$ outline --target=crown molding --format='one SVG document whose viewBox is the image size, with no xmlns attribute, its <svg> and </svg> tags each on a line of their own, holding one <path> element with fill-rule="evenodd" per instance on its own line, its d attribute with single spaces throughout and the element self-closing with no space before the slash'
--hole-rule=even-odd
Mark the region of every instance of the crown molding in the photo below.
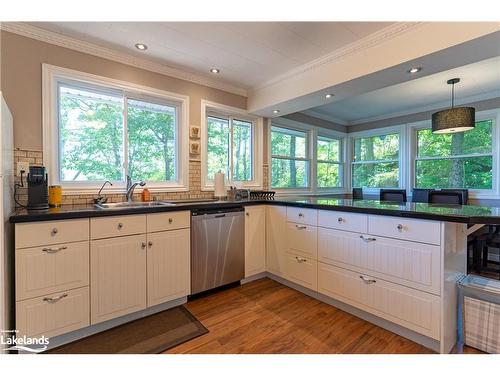
<svg viewBox="0 0 500 375">
<path fill-rule="evenodd" d="M 408 32 L 413 31 L 426 23 L 422 22 L 397 22 L 378 31 L 368 35 L 352 43 L 333 51 L 330 53 L 293 69 L 266 82 L 250 89 L 248 93 L 253 94 L 260 90 L 277 84 L 290 78 L 321 67 L 322 66 L 356 53 L 378 45 Z"/>
<path fill-rule="evenodd" d="M 322 112 L 317 111 L 313 108 L 314 109 L 309 109 L 298 112 L 300 113 L 323 120 L 341 125 L 345 125 L 343 126 L 349 125 L 349 122 L 345 120 L 332 116 Z"/>
<path fill-rule="evenodd" d="M 2 30 L 47 43 L 117 62 L 138 68 L 209 87 L 242 96 L 247 97 L 248 93 L 247 89 L 235 86 L 215 80 L 196 74 L 184 71 L 161 63 L 138 57 L 112 49 L 43 29 L 21 22 L 2 22 L 0 25 L 0 30 Z"/>
<path fill-rule="evenodd" d="M 409 110 L 396 112 L 388 114 L 366 118 L 348 122 L 346 126 L 358 125 L 400 117 L 417 114 L 419 113 L 447 108 L 450 106 L 450 101 L 448 100 L 428 105 L 419 107 Z M 500 98 L 500 90 L 495 90 L 490 92 L 459 98 L 461 99 L 455 99 L 455 106 L 460 106 L 496 98 Z"/>
</svg>

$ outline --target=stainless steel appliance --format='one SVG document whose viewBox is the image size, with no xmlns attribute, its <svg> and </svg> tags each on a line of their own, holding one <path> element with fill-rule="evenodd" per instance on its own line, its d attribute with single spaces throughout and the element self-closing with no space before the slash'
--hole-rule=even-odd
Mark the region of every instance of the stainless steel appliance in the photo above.
<svg viewBox="0 0 500 375">
<path fill-rule="evenodd" d="M 239 207 L 219 209 L 201 209 L 192 211 L 191 230 L 191 293 L 195 294 L 244 279 L 244 207 Z"/>
</svg>

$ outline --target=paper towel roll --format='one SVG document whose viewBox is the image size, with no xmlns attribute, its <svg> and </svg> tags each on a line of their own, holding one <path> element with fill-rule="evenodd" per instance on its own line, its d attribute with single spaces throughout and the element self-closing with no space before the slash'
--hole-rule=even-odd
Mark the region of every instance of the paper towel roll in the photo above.
<svg viewBox="0 0 500 375">
<path fill-rule="evenodd" d="M 227 196 L 227 192 L 225 186 L 225 174 L 220 171 L 216 173 L 215 172 L 214 191 L 214 196 L 217 197 L 223 197 Z"/>
</svg>

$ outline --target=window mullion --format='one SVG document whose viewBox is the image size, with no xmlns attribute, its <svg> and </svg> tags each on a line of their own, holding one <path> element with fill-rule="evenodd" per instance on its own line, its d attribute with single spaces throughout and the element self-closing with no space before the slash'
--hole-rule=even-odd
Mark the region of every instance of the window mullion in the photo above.
<svg viewBox="0 0 500 375">
<path fill-rule="evenodd" d="M 229 129 L 230 133 L 229 146 L 229 151 L 228 149 L 229 154 L 228 161 L 229 159 L 228 181 L 232 182 L 233 178 L 233 140 L 234 142 L 233 135 L 233 117 L 228 117 L 229 123 Z"/>
<path fill-rule="evenodd" d="M 123 171 L 124 175 L 122 181 L 126 181 L 126 176 L 127 176 L 129 172 L 128 171 L 128 99 L 126 95 L 124 95 L 123 98 L 123 112 L 122 110 L 123 116 Z"/>
</svg>

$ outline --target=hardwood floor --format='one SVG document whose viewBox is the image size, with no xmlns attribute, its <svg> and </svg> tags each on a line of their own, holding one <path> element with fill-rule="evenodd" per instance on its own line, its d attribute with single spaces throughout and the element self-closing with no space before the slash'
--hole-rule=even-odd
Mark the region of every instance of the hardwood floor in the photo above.
<svg viewBox="0 0 500 375">
<path fill-rule="evenodd" d="M 186 306 L 209 330 L 207 334 L 168 350 L 164 353 L 205 353 L 209 354 L 238 353 L 291 353 L 302 354 L 325 353 L 370 353 L 391 354 L 433 353 L 431 350 L 404 338 L 269 279 L 265 278 L 188 302 Z M 470 347 L 465 352 L 479 353 Z"/>
</svg>

